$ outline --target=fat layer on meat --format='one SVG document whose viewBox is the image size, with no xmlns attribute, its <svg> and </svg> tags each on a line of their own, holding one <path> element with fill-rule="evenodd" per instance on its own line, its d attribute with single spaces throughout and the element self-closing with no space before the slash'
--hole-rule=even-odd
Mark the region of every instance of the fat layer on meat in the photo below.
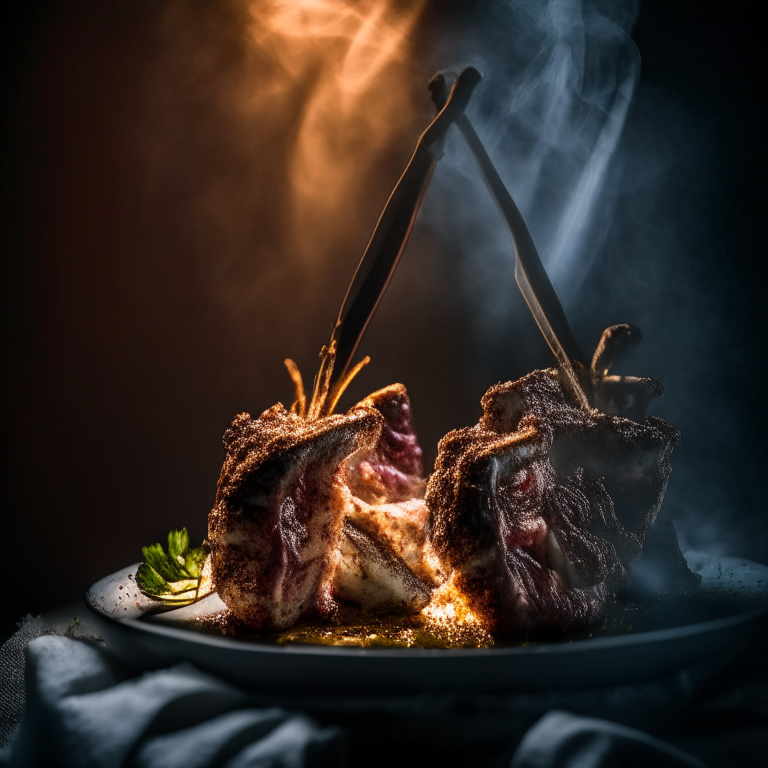
<svg viewBox="0 0 768 768">
<path fill-rule="evenodd" d="M 359 405 L 375 409 L 383 418 L 382 432 L 373 452 L 356 454 L 345 464 L 345 480 L 351 494 L 351 503 L 345 508 L 345 523 L 333 581 L 333 595 L 346 603 L 370 613 L 415 613 L 429 603 L 432 587 L 444 578 L 428 539 L 429 512 L 423 499 L 425 487 L 422 452 L 415 434 L 410 403 L 406 389 L 402 384 L 394 384 L 368 396 Z"/>
</svg>

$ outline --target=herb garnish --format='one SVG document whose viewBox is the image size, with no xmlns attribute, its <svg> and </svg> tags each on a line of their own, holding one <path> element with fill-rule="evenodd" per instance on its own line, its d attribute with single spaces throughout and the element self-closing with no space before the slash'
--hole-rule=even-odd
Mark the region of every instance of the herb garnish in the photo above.
<svg viewBox="0 0 768 768">
<path fill-rule="evenodd" d="M 189 536 L 186 528 L 171 530 L 168 535 L 167 553 L 159 543 L 141 548 L 145 559 L 136 573 L 136 582 L 141 591 L 150 598 L 177 606 L 185 605 L 191 603 L 212 591 L 210 575 L 210 562 L 203 547 L 189 549 Z"/>
</svg>

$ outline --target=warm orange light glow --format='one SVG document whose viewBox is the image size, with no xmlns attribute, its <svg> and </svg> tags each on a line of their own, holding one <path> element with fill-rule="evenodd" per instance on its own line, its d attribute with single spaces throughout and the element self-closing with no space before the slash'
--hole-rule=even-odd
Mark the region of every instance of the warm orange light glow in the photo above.
<svg viewBox="0 0 768 768">
<path fill-rule="evenodd" d="M 413 74 L 410 70 L 410 37 L 426 2 L 422 0 L 397 5 L 385 0 L 365 0 L 353 3 L 340 0 L 261 0 L 250 5 L 251 35 L 255 46 L 274 63 L 269 79 L 254 95 L 267 119 L 301 100 L 295 123 L 290 126 L 292 146 L 287 171 L 291 185 L 293 234 L 303 256 L 311 258 L 319 240 L 328 239 L 335 227 L 348 226 L 358 213 L 355 205 L 370 179 L 372 167 L 395 135 L 403 133 L 412 121 Z M 374 222 L 367 222 L 368 231 Z"/>
<path fill-rule="evenodd" d="M 456 585 L 454 572 L 440 587 L 434 591 L 431 601 L 420 613 L 429 621 L 436 624 L 455 625 L 468 625 L 482 628 L 481 623 L 471 610 L 466 598 Z"/>
</svg>

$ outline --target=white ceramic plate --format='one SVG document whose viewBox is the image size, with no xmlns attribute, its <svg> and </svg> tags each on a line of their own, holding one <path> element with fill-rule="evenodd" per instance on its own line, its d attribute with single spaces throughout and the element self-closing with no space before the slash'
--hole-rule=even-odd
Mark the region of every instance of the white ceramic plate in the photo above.
<svg viewBox="0 0 768 768">
<path fill-rule="evenodd" d="M 283 645 L 209 634 L 188 628 L 190 617 L 224 607 L 215 594 L 195 605 L 157 615 L 158 604 L 140 594 L 132 578 L 139 564 L 127 567 L 95 583 L 85 596 L 95 624 L 115 655 L 133 667 L 149 670 L 185 660 L 239 684 L 266 692 L 319 694 L 342 693 L 485 693 L 562 690 L 637 682 L 670 674 L 682 668 L 705 661 L 725 651 L 734 651 L 768 625 L 768 567 L 738 558 L 716 558 L 688 552 L 689 566 L 703 577 L 699 595 L 659 606 L 640 631 L 562 643 L 473 649 L 368 648 L 319 646 L 302 644 Z"/>
</svg>

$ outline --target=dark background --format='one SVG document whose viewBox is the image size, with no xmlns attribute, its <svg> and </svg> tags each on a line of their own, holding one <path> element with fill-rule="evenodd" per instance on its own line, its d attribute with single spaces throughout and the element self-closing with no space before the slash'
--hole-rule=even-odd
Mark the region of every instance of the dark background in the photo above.
<svg viewBox="0 0 768 768">
<path fill-rule="evenodd" d="M 220 434 L 236 412 L 261 410 L 291 394 L 281 360 L 292 356 L 309 378 L 364 242 L 430 111 L 413 116 L 411 132 L 381 156 L 361 213 L 351 221 L 340 211 L 338 257 L 302 273 L 286 268 L 280 237 L 280 137 L 262 133 L 248 154 L 242 151 L 245 128 L 222 107 L 221 83 L 237 77 L 241 43 L 228 37 L 237 4 L 212 4 L 183 35 L 199 42 L 200 69 L 182 72 L 177 92 L 150 98 L 173 62 L 161 3 L 29 3 L 4 25 L 4 199 L 3 250 L 4 406 L 3 637 L 26 612 L 36 614 L 78 598 L 91 581 L 140 558 L 140 546 L 160 539 L 171 526 L 187 525 L 194 540 L 203 538 L 222 457 Z M 768 525 L 763 495 L 765 458 L 764 333 L 757 316 L 765 301 L 757 270 L 763 244 L 765 153 L 763 46 L 757 4 L 645 2 L 633 34 L 642 58 L 641 80 L 625 131 L 625 176 L 643 175 L 649 151 L 670 160 L 657 180 L 637 191 L 627 182 L 616 206 L 641 210 L 671 256 L 661 261 L 621 260 L 622 244 L 637 236 L 619 215 L 583 287 L 584 300 L 571 317 L 578 336 L 593 345 L 605 325 L 628 320 L 645 323 L 644 354 L 635 373 L 662 378 L 668 391 L 655 411 L 683 429 L 667 500 L 687 544 L 768 562 Z M 350 397 L 400 379 L 410 387 L 420 436 L 430 459 L 441 434 L 477 420 L 480 395 L 491 384 L 552 363 L 540 340 L 480 361 L 467 328 L 473 305 L 452 281 L 457 272 L 448 265 L 437 281 L 419 281 L 412 266 L 394 284 L 366 341 L 375 363 Z M 227 203 L 220 230 L 190 214 L 200 188 L 215 188 Z M 414 236 L 414 265 L 433 258 L 428 230 Z M 482 3 L 455 3 L 439 13 L 472 16 L 482 12 Z M 161 122 L 175 119 L 167 104 L 182 104 L 174 131 Z M 219 286 L 242 286 L 231 302 Z M 520 333 L 537 335 L 526 319 Z"/>
</svg>

